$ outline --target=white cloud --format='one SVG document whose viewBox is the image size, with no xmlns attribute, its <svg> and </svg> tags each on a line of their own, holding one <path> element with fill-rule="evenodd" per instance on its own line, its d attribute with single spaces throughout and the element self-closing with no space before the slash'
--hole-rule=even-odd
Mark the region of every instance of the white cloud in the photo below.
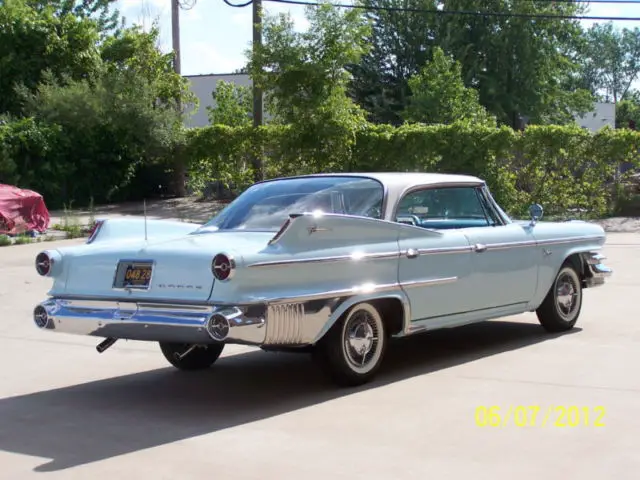
<svg viewBox="0 0 640 480">
<path fill-rule="evenodd" d="M 243 9 L 239 12 L 231 15 L 231 23 L 238 26 L 243 26 L 251 24 L 252 20 L 252 14 L 250 10 L 246 9 Z"/>
<path fill-rule="evenodd" d="M 305 16 L 305 7 L 298 5 L 274 4 L 270 4 L 265 8 L 265 12 L 270 15 L 277 15 L 281 13 L 289 13 L 294 23 L 294 29 L 301 32 L 305 31 L 309 28 L 309 23 Z"/>
</svg>

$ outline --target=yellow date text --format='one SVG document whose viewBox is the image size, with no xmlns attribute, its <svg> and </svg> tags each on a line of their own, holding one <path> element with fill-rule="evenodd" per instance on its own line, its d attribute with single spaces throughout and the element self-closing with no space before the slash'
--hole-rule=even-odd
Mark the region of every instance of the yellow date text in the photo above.
<svg viewBox="0 0 640 480">
<path fill-rule="evenodd" d="M 542 406 L 538 405 L 515 405 L 506 407 L 496 406 L 477 406 L 474 415 L 476 426 L 481 427 L 505 427 L 509 426 L 526 427 L 605 427 L 604 419 L 606 412 L 605 407 L 601 406 L 592 407 L 573 405 Z"/>
</svg>

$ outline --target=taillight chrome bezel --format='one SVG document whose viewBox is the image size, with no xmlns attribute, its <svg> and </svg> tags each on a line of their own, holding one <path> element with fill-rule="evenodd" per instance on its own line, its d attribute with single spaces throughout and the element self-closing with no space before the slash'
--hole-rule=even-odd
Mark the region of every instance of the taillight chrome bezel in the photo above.
<svg viewBox="0 0 640 480">
<path fill-rule="evenodd" d="M 44 277 L 49 276 L 52 272 L 55 261 L 53 257 L 47 251 L 43 251 L 38 254 L 35 259 L 35 267 L 38 274 Z"/>
<path fill-rule="evenodd" d="M 106 220 L 95 220 L 94 224 L 89 232 L 89 236 L 85 244 L 89 244 L 93 242 L 97 236 L 105 221 Z"/>
<path fill-rule="evenodd" d="M 213 259 L 211 263 L 211 269 L 212 273 L 217 280 L 222 281 L 228 281 L 232 279 L 235 273 L 236 265 L 234 257 L 228 254 L 224 253 L 218 253 Z"/>
</svg>

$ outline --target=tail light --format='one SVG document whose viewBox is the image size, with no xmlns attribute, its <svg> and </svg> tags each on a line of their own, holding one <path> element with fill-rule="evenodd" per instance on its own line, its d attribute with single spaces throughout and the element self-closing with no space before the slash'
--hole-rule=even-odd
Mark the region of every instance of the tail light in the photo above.
<svg viewBox="0 0 640 480">
<path fill-rule="evenodd" d="M 96 237 L 100 229 L 104 223 L 104 220 L 98 220 L 96 221 L 95 221 L 89 232 L 89 236 L 86 242 L 88 244 L 92 243 Z"/>
<path fill-rule="evenodd" d="M 51 271 L 53 267 L 54 262 L 53 258 L 51 258 L 47 252 L 40 252 L 36 257 L 35 262 L 35 266 L 37 271 L 39 275 L 43 276 L 47 276 Z"/>
<path fill-rule="evenodd" d="M 236 266 L 235 262 L 233 258 L 225 254 L 220 253 L 216 255 L 213 259 L 212 263 L 211 268 L 213 274 L 216 279 L 222 281 L 229 280 L 233 275 Z"/>
</svg>

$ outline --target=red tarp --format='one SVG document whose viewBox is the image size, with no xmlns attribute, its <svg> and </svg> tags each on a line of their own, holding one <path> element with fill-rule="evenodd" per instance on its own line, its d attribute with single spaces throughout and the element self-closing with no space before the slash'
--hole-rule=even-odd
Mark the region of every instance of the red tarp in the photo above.
<svg viewBox="0 0 640 480">
<path fill-rule="evenodd" d="M 49 226 L 50 218 L 49 214 L 42 196 L 36 192 L 8 185 L 0 184 L 0 234 L 6 234 L 13 235 L 32 230 L 42 233 L 46 231 Z"/>
</svg>

